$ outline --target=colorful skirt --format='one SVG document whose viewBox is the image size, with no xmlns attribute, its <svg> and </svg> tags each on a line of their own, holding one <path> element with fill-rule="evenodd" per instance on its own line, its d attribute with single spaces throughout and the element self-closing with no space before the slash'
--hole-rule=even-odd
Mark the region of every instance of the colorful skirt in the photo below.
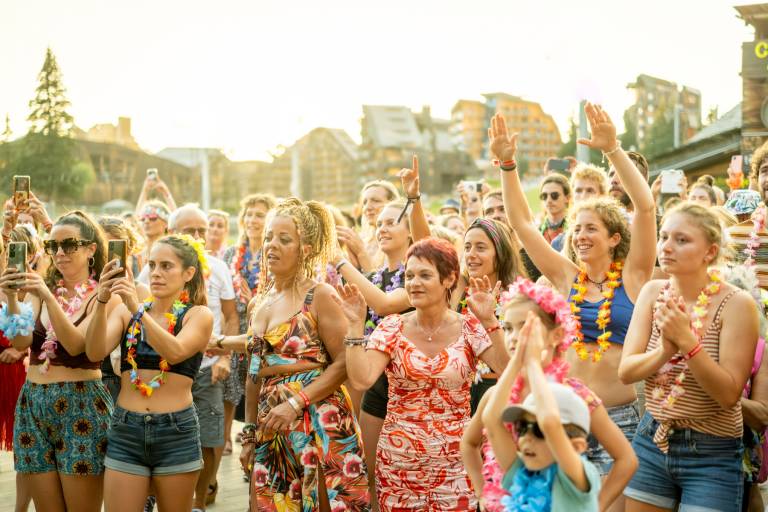
<svg viewBox="0 0 768 512">
<path fill-rule="evenodd" d="M 331 511 L 369 511 L 370 507 L 367 474 L 359 429 L 348 394 L 343 386 L 323 400 L 314 404 L 285 431 L 258 431 L 255 448 L 254 468 L 251 476 L 250 505 L 252 511 L 310 512 L 319 511 L 318 478 L 322 473 Z M 323 373 L 321 368 L 287 376 L 283 375 L 265 378 L 262 384 L 259 398 L 258 425 L 263 424 L 269 411 L 310 384 Z"/>
<path fill-rule="evenodd" d="M 26 371 L 23 358 L 17 362 L 12 364 L 6 364 L 0 363 L 0 450 L 7 451 L 12 451 L 13 447 L 13 435 L 15 412 L 16 406 L 21 389 L 26 379 Z"/>
</svg>

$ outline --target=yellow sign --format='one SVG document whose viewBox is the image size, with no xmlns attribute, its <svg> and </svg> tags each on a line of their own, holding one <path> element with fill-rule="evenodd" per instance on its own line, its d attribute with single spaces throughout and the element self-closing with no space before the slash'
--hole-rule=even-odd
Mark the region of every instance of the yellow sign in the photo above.
<svg viewBox="0 0 768 512">
<path fill-rule="evenodd" d="M 768 58 L 768 41 L 759 41 L 755 46 L 755 53 L 756 57 L 760 59 L 764 59 Z"/>
</svg>

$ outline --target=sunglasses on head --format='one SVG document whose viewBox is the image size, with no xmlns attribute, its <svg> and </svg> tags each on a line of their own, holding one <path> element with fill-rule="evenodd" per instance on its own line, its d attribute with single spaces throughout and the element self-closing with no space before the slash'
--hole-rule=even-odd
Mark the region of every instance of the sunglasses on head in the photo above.
<svg viewBox="0 0 768 512">
<path fill-rule="evenodd" d="M 548 197 L 551 197 L 554 201 L 558 200 L 560 196 L 560 192 L 554 191 L 549 193 L 547 192 L 542 192 L 539 196 L 540 200 L 542 201 L 546 201 Z"/>
<path fill-rule="evenodd" d="M 91 240 L 78 240 L 74 238 L 68 238 L 60 241 L 54 240 L 48 240 L 44 241 L 44 250 L 47 255 L 55 255 L 61 249 L 66 254 L 71 254 L 76 251 L 82 246 L 87 246 L 93 243 Z"/>
<path fill-rule="evenodd" d="M 517 436 L 521 437 L 525 436 L 528 431 L 531 431 L 536 438 L 540 439 L 544 439 L 544 435 L 536 421 L 521 420 L 514 421 L 514 426 Z"/>
</svg>

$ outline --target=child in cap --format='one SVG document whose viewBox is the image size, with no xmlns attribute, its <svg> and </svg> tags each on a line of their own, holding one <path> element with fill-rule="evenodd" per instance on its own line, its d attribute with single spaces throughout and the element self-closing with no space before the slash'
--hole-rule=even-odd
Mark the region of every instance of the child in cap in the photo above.
<svg viewBox="0 0 768 512">
<path fill-rule="evenodd" d="M 498 381 L 497 388 L 482 415 L 492 448 L 504 475 L 502 485 L 509 494 L 500 501 L 507 511 L 566 512 L 597 511 L 600 477 L 596 467 L 580 455 L 586 451 L 590 424 L 590 415 L 587 405 L 569 386 L 548 382 L 540 364 L 544 341 L 544 337 L 540 319 L 530 311 L 526 322 L 520 333 L 516 354 Z M 508 406 L 507 399 L 516 376 L 509 368 L 524 367 L 525 381 L 532 391 L 521 405 Z"/>
</svg>

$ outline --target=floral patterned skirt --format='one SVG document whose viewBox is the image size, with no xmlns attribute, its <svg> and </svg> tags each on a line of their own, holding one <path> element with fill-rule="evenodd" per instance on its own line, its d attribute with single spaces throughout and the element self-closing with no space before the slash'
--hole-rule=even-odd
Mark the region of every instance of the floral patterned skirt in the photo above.
<svg viewBox="0 0 768 512">
<path fill-rule="evenodd" d="M 359 429 L 348 394 L 343 386 L 325 399 L 310 406 L 304 417 L 297 418 L 286 432 L 259 431 L 256 442 L 254 465 L 251 477 L 250 506 L 252 511 L 311 512 L 319 510 L 318 489 L 318 476 L 322 474 L 332 512 L 370 510 L 367 474 Z M 291 375 L 266 378 L 262 384 L 259 400 L 258 424 L 262 424 L 270 410 L 310 384 L 322 373 L 321 368 Z"/>
</svg>

